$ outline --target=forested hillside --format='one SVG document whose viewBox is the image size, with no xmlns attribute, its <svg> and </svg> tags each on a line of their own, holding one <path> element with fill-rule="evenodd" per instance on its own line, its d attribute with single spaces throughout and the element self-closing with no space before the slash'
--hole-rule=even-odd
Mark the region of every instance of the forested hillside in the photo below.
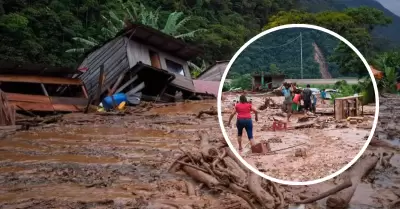
<svg viewBox="0 0 400 209">
<path fill-rule="evenodd" d="M 268 34 L 260 38 L 244 50 L 232 66 L 231 71 L 241 74 L 260 71 L 276 73 L 283 73 L 289 78 L 300 78 L 301 61 L 300 42 L 300 32 L 302 36 L 303 56 L 303 78 L 321 78 L 319 63 L 316 62 L 314 57 L 315 51 L 313 43 L 320 49 L 324 57 L 328 58 L 333 55 L 335 49 L 338 45 L 340 41 L 334 37 L 321 31 L 310 29 L 295 29 L 285 29 Z M 327 60 L 328 70 L 332 77 L 353 76 L 355 75 L 340 73 L 336 64 Z"/>
<path fill-rule="evenodd" d="M 205 52 L 202 58 L 207 62 L 211 63 L 216 60 L 230 59 L 237 49 L 246 41 L 259 32 L 270 16 L 281 10 L 288 10 L 293 8 L 293 0 L 256 0 L 252 1 L 232 0 L 221 1 L 199 0 L 176 1 L 172 0 L 160 0 L 126 3 L 114 0 L 40 0 L 36 1 L 20 0 L 9 0 L 0 2 L 0 48 L 1 60 L 24 62 L 45 63 L 53 65 L 75 66 L 80 54 L 74 53 L 72 49 L 81 47 L 85 45 L 90 46 L 103 41 L 109 34 L 114 25 L 121 24 L 119 21 L 129 17 L 128 10 L 132 13 L 137 12 L 136 20 L 149 20 L 162 29 L 168 21 L 168 17 L 175 11 L 183 12 L 179 20 L 186 18 L 184 26 L 179 28 L 181 33 L 189 32 L 201 29 L 207 29 L 198 32 L 193 38 L 188 37 L 184 40 L 200 45 Z M 196 63 L 202 63 L 199 58 Z M 173 18 L 170 22 L 174 22 Z"/>
<path fill-rule="evenodd" d="M 312 12 L 319 12 L 328 10 L 341 11 L 346 8 L 356 8 L 362 6 L 366 6 L 377 9 L 383 11 L 386 16 L 391 18 L 393 23 L 388 26 L 382 27 L 378 27 L 373 31 L 374 38 L 376 43 L 387 48 L 391 48 L 396 47 L 400 45 L 400 37 L 397 32 L 400 31 L 400 16 L 392 12 L 379 3 L 386 0 L 299 0 L 297 4 L 297 8 L 301 8 L 307 11 Z"/>
</svg>

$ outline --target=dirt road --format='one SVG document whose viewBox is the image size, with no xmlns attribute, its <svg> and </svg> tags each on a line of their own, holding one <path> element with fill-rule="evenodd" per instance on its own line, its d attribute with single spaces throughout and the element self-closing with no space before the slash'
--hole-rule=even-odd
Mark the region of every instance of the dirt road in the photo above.
<svg viewBox="0 0 400 209">
<path fill-rule="evenodd" d="M 272 117 L 282 120 L 286 119 L 280 115 L 281 109 L 268 109 L 259 112 L 259 122 L 253 122 L 254 138 L 258 142 L 262 140 L 266 141 L 279 139 L 279 142 L 274 142 L 270 143 L 271 150 L 278 150 L 301 144 L 303 145 L 290 149 L 284 150 L 272 155 L 256 156 L 250 154 L 250 150 L 244 150 L 246 160 L 255 161 L 258 168 L 268 175 L 279 179 L 293 181 L 309 181 L 319 179 L 329 175 L 337 171 L 350 162 L 360 151 L 366 142 L 365 137 L 368 136 L 372 128 L 373 116 L 365 117 L 366 122 L 361 123 L 370 129 L 365 129 L 355 128 L 360 124 L 352 125 L 345 121 L 338 123 L 330 116 L 323 116 L 309 119 L 317 124 L 327 126 L 324 128 L 302 128 L 284 131 L 276 131 L 266 130 L 272 126 Z M 230 127 L 232 128 L 227 128 L 229 138 L 236 148 L 238 147 L 236 138 L 237 130 L 235 126 Z M 222 106 L 227 109 L 232 105 L 232 101 L 238 97 L 238 95 L 223 95 L 226 99 Z M 294 114 L 291 119 L 288 128 L 294 127 L 302 123 L 297 122 L 298 118 L 303 117 L 305 114 Z M 256 108 L 262 105 L 265 97 L 261 96 L 249 96 L 252 98 L 254 107 Z M 333 113 L 333 107 L 328 102 L 324 105 L 318 104 L 317 108 L 323 107 L 324 110 L 331 108 Z M 296 156 L 296 150 L 300 149 L 306 151 L 305 156 Z M 277 104 L 281 104 L 283 97 L 271 97 Z M 224 121 L 228 120 L 230 114 L 224 114 Z M 244 137 L 244 144 L 248 142 L 246 134 Z M 235 124 L 236 118 L 232 123 Z"/>
</svg>

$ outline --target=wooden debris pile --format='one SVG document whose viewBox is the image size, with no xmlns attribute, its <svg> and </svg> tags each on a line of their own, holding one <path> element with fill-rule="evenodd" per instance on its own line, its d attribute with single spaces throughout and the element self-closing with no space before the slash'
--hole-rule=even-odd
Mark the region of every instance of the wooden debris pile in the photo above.
<svg viewBox="0 0 400 209">
<path fill-rule="evenodd" d="M 268 109 L 266 108 L 275 109 L 279 109 L 280 107 L 280 105 L 276 104 L 274 100 L 269 97 L 265 98 L 264 102 L 265 103 L 260 106 L 259 107 L 258 109 L 262 111 L 263 110 Z"/>
<path fill-rule="evenodd" d="M 214 115 L 218 115 L 217 109 L 214 107 L 209 108 L 211 109 L 199 111 L 198 115 L 197 113 L 197 118 L 201 118 L 203 114 L 212 115 L 212 116 Z"/>
<path fill-rule="evenodd" d="M 317 201 L 327 197 L 326 204 L 327 208 L 336 209 L 343 209 L 348 208 L 350 201 L 354 194 L 357 187 L 364 177 L 366 177 L 370 172 L 376 166 L 379 161 L 380 157 L 374 154 L 369 154 L 363 156 L 359 161 L 348 170 L 344 173 L 339 176 L 335 181 L 338 185 L 318 195 L 311 197 L 305 198 L 299 201 L 295 201 L 295 204 L 309 204 Z"/>
<path fill-rule="evenodd" d="M 16 125 L 15 124 L 16 111 L 14 106 L 9 104 L 9 103 L 4 92 L 0 89 L 0 126 Z"/>
<path fill-rule="evenodd" d="M 173 172 L 182 171 L 198 182 L 213 191 L 222 192 L 229 192 L 241 198 L 247 203 L 247 207 L 244 205 L 239 208 L 283 208 L 285 205 L 285 200 L 280 188 L 272 182 L 263 179 L 256 174 L 250 171 L 238 160 L 230 149 L 224 143 L 219 146 L 211 145 L 208 137 L 206 133 L 200 133 L 200 150 L 197 152 L 182 151 L 183 155 L 176 160 L 170 167 L 169 172 Z M 193 190 L 187 193 L 194 194 Z M 227 205 L 220 208 L 229 208 Z"/>
</svg>

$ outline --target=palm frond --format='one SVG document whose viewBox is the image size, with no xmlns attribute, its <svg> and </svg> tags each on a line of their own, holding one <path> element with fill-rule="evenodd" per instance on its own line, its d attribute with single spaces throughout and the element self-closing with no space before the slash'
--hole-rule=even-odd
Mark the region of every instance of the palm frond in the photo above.
<svg viewBox="0 0 400 209">
<path fill-rule="evenodd" d="M 176 24 L 175 29 L 177 31 L 185 26 L 185 24 L 193 19 L 190 15 L 189 17 L 186 17 L 180 21 L 178 22 L 180 23 Z"/>
<path fill-rule="evenodd" d="M 184 39 L 189 38 L 193 38 L 196 34 L 196 33 L 208 31 L 205 29 L 198 29 L 187 33 L 176 35 L 173 37 L 178 38 Z"/>
<path fill-rule="evenodd" d="M 123 9 L 128 15 L 130 20 L 132 21 L 136 19 L 136 17 L 132 15 L 135 15 L 133 14 L 132 13 L 127 5 L 128 4 L 130 4 L 133 8 L 133 6 L 132 2 L 127 2 L 125 3 L 121 1 L 123 0 L 119 0 L 120 4 L 121 4 Z M 133 9 L 132 11 L 134 11 Z"/>
<path fill-rule="evenodd" d="M 116 36 L 114 35 L 118 34 L 114 31 L 111 31 L 110 29 L 103 27 L 101 30 L 104 35 L 105 38 L 111 38 Z"/>
<path fill-rule="evenodd" d="M 178 19 L 183 15 L 183 12 L 174 12 L 169 15 L 165 25 L 163 30 L 161 31 L 169 35 L 175 35 L 177 32 L 176 27 Z"/>
<path fill-rule="evenodd" d="M 86 49 L 84 48 L 75 48 L 73 49 L 69 49 L 64 52 L 68 53 L 84 53 Z"/>
<path fill-rule="evenodd" d="M 94 38 L 88 37 L 88 39 L 86 39 L 79 37 L 73 37 L 72 39 L 75 41 L 79 42 L 87 46 L 93 47 L 98 45 L 99 44 Z M 88 40 L 89 39 L 91 40 Z"/>
<path fill-rule="evenodd" d="M 117 32 L 119 31 L 117 27 L 112 23 L 112 21 L 105 17 L 106 16 L 101 15 L 102 19 L 107 22 L 105 23 L 108 25 L 110 30 Z"/>
<path fill-rule="evenodd" d="M 120 30 L 123 29 L 123 28 L 125 25 L 124 21 L 119 18 L 113 11 L 109 11 L 109 14 L 111 18 L 115 21 L 119 23 L 119 27 L 117 26 L 116 28 Z"/>
</svg>

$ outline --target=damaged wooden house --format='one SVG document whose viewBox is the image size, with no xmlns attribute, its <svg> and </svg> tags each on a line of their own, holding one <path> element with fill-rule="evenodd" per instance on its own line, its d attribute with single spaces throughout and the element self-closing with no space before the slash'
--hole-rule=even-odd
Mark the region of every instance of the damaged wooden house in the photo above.
<svg viewBox="0 0 400 209">
<path fill-rule="evenodd" d="M 145 100 L 170 102 L 176 99 L 178 94 L 182 95 L 183 99 L 190 99 L 196 92 L 187 62 L 199 55 L 201 51 L 197 48 L 189 45 L 182 41 L 147 26 L 139 24 L 131 24 L 114 38 L 88 52 L 79 67 L 80 70 L 85 72 L 78 77 L 85 83 L 89 97 L 93 99 L 98 99 L 113 95 L 120 93 L 124 93 L 131 104 L 136 102 L 132 100 Z"/>
<path fill-rule="evenodd" d="M 75 112 L 82 111 L 86 106 L 88 102 L 88 97 L 85 86 L 81 80 L 76 78 L 71 78 L 71 76 L 77 73 L 75 69 L 62 67 L 55 67 L 39 64 L 20 64 L 16 63 L 2 62 L 0 65 L 0 91 L 1 95 L 5 95 L 3 99 L 13 106 L 15 110 L 22 112 L 40 112 L 44 113 L 63 112 Z"/>
</svg>

